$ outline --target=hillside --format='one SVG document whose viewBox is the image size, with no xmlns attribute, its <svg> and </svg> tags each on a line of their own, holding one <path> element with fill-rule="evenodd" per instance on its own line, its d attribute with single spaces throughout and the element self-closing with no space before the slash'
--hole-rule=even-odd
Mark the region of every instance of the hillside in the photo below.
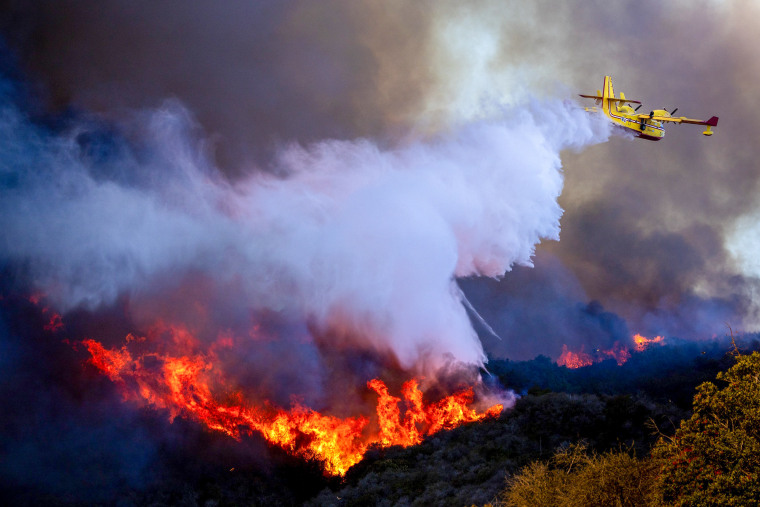
<svg viewBox="0 0 760 507">
<path fill-rule="evenodd" d="M 651 422 L 670 435 L 681 420 L 688 418 L 695 387 L 729 368 L 734 362 L 728 342 L 674 343 L 635 353 L 621 367 L 611 360 L 576 369 L 564 368 L 541 356 L 529 361 L 490 360 L 483 379 L 515 390 L 520 396 L 514 408 L 493 419 L 434 434 L 420 445 L 407 448 L 374 449 L 342 479 L 326 478 L 318 462 L 305 462 L 267 444 L 262 438 L 252 434 L 237 441 L 178 416 L 172 423 L 165 414 L 146 408 L 120 405 L 113 384 L 106 378 L 81 369 L 81 356 L 67 344 L 42 333 L 33 341 L 35 354 L 17 355 L 18 368 L 26 368 L 24 384 L 36 402 L 4 416 L 9 433 L 37 442 L 40 448 L 9 453 L 3 466 L 5 475 L 32 479 L 0 487 L 0 496 L 16 505 L 76 505 L 86 496 L 91 504 L 154 505 L 239 505 L 243 504 L 314 505 L 418 504 L 457 505 L 486 504 L 504 489 L 505 478 L 535 460 L 548 460 L 559 447 L 584 440 L 593 452 L 630 448 L 645 457 L 656 440 Z M 46 316 L 28 301 L 6 298 L 2 306 L 7 312 L 9 350 L 17 350 L 24 329 L 43 329 Z M 74 455 L 85 462 L 74 482 L 50 473 L 57 468 L 43 460 L 64 460 Z M 48 388 L 47 370 L 62 372 L 82 371 L 65 390 Z M 741 350 L 760 349 L 756 334 L 738 340 Z M 44 434 L 34 419 L 57 421 L 56 430 Z M 85 404 L 79 399 L 82 383 L 95 386 Z M 57 482 L 44 494 L 34 481 Z M 117 432 L 104 431 L 119 414 Z M 89 484 L 87 492 L 73 489 L 74 484 Z M 42 463 L 36 474 L 30 472 L 33 463 Z M 152 445 L 148 435 L 160 436 Z M 31 368 L 43 362 L 46 368 Z M 98 441 L 98 449 L 87 444 Z"/>
</svg>

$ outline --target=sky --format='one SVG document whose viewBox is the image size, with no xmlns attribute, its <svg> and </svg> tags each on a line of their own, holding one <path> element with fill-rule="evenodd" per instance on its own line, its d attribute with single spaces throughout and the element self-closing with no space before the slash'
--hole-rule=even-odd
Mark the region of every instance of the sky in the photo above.
<svg viewBox="0 0 760 507">
<path fill-rule="evenodd" d="M 655 144 L 612 134 L 608 141 L 561 147 L 561 220 L 546 227 L 560 230 L 528 239 L 527 253 L 508 254 L 494 269 L 458 269 L 456 275 L 474 307 L 502 339 L 480 335 L 488 353 L 526 359 L 543 350 L 557 356 L 562 344 L 602 346 L 637 332 L 703 339 L 724 334 L 727 324 L 738 330 L 756 331 L 758 322 L 754 297 L 760 268 L 755 257 L 760 233 L 755 223 L 759 209 L 753 139 L 756 124 L 754 84 L 758 76 L 756 24 L 760 8 L 752 1 L 578 3 L 458 2 L 230 2 L 221 7 L 199 2 L 170 2 L 137 6 L 125 1 L 74 3 L 8 2 L 1 21 L 6 44 L 34 100 L 25 113 L 82 119 L 115 130 L 126 145 L 167 134 L 196 164 L 210 167 L 223 186 L 295 170 L 284 161 L 296 151 L 332 142 L 366 143 L 383 153 L 412 152 L 416 144 L 459 133 L 480 122 L 501 118 L 531 104 L 557 109 L 581 102 L 576 93 L 594 93 L 605 75 L 612 75 L 617 89 L 653 108 L 675 108 L 689 117 L 722 117 L 715 136 L 703 139 L 696 127 L 672 126 L 663 141 Z M 99 299 L 100 295 L 68 295 L 63 308 Z M 143 251 L 144 262 L 160 271 L 162 262 Z M 613 333 L 603 321 L 609 317 L 620 322 Z M 185 244 L 196 241 L 187 223 Z M 518 128 L 516 142 L 531 142 Z M 95 140 L 89 150 L 104 150 Z M 499 280 L 472 278 L 484 274 Z M 125 288 L 117 284 L 111 297 Z"/>
<path fill-rule="evenodd" d="M 103 459 L 88 443 L 106 446 L 113 471 L 98 488 L 142 484 L 159 448 L 140 416 L 80 368 L 86 357 L 69 343 L 89 337 L 119 349 L 128 335 L 160 336 L 167 325 L 181 326 L 210 348 L 233 336 L 240 347 L 224 359 L 227 375 L 282 406 L 295 396 L 310 406 L 343 414 L 359 402 L 368 378 L 423 375 L 423 388 L 471 375 L 490 358 L 530 359 L 542 353 L 556 360 L 562 350 L 632 345 L 632 334 L 700 341 L 759 329 L 760 174 L 757 158 L 760 4 L 750 0 L 625 0 L 620 2 L 327 0 L 323 1 L 131 2 L 124 0 L 37 2 L 18 0 L 0 4 L 0 303 L 1 400 L 9 407 L 22 391 L 42 403 L 5 415 L 3 450 L 19 466 L 0 468 L 9 484 L 75 495 L 65 474 L 66 464 Z M 579 93 L 594 94 L 607 74 L 628 98 L 694 118 L 721 117 L 712 137 L 703 137 L 699 126 L 674 125 L 657 144 L 612 131 L 605 120 L 585 114 Z M 68 343 L 41 327 L 52 312 L 61 314 Z M 31 474 L 51 448 L 61 463 Z M 60 439 L 60 425 L 86 437 Z"/>
</svg>

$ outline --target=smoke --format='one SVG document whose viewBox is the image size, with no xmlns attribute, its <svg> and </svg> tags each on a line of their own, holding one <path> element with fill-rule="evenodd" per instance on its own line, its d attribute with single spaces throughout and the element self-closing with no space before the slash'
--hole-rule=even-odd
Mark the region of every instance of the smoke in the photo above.
<svg viewBox="0 0 760 507">
<path fill-rule="evenodd" d="M 205 156 L 226 176 L 236 179 L 261 170 L 276 172 L 272 164 L 292 141 L 306 147 L 323 139 L 372 139 L 382 151 L 498 114 L 498 104 L 521 104 L 530 96 L 566 95 L 597 90 L 604 75 L 613 75 L 617 89 L 653 108 L 666 107 L 692 117 L 721 116 L 720 126 L 712 138 L 702 138 L 692 126 L 674 126 L 660 144 L 620 139 L 563 158 L 567 179 L 559 204 L 567 211 L 563 219 L 563 241 L 537 250 L 557 258 L 582 287 L 586 301 L 597 300 L 639 332 L 697 338 L 719 333 L 724 319 L 745 330 L 756 328 L 756 275 L 745 260 L 754 258 L 751 251 L 736 255 L 734 245 L 746 245 L 755 234 L 740 221 L 750 220 L 757 207 L 757 185 L 752 136 L 757 131 L 756 96 L 750 84 L 758 80 L 757 6 L 751 1 L 660 2 L 648 0 L 611 5 L 558 5 L 554 2 L 498 2 L 483 0 L 464 6 L 456 2 L 320 2 L 230 2 L 212 7 L 200 2 L 169 2 L 137 8 L 123 1 L 66 5 L 18 2 L 0 18 L 0 23 L 30 74 L 47 90 L 47 108 L 81 107 L 120 122 L 127 110 L 156 109 L 168 97 L 178 97 L 202 126 Z M 703 332 L 694 329 L 697 322 L 707 325 Z"/>
<path fill-rule="evenodd" d="M 724 333 L 726 321 L 737 331 L 757 329 L 758 313 L 756 131 L 759 11 L 753 2 L 631 0 L 621 3 L 558 4 L 548 1 L 407 2 L 364 0 L 226 2 L 223 6 L 191 1 L 144 4 L 109 0 L 71 4 L 16 1 L 0 10 L 0 28 L 11 49 L 0 53 L 0 257 L 3 269 L 64 313 L 67 337 L 95 337 L 119 347 L 128 332 L 148 333 L 160 322 L 182 325 L 207 344 L 234 334 L 237 348 L 223 357 L 229 376 L 283 406 L 296 394 L 309 406 L 347 415 L 366 379 L 406 369 L 416 373 L 457 370 L 450 363 L 482 364 L 486 353 L 516 359 L 559 354 L 562 345 L 606 348 L 634 333 L 698 339 Z M 84 429 L 110 436 L 123 430 L 91 416 L 80 383 L 59 396 L 61 343 L 51 351 L 47 336 L 32 336 L 14 302 L 3 322 L 4 400 L 17 407 L 19 393 L 52 400 L 48 409 L 7 415 L 19 429 L 29 419 L 54 436 L 45 423 L 81 404 Z M 690 126 L 669 127 L 665 140 L 654 144 L 616 136 L 605 142 L 608 132 L 573 106 L 549 98 L 596 91 L 604 75 L 613 75 L 618 93 L 692 117 L 721 116 L 713 137 L 703 138 Z M 131 459 L 129 446 L 113 445 L 114 464 L 135 460 L 138 471 L 116 467 L 119 482 L 142 484 L 156 447 L 149 441 Z M 481 345 L 461 303 L 456 279 L 474 307 L 502 341 L 483 328 Z M 79 455 L 86 441 L 61 443 L 61 456 Z M 61 368 L 74 371 L 82 365 L 70 355 Z M 119 407 L 110 394 L 92 406 Z"/>
<path fill-rule="evenodd" d="M 384 150 L 369 140 L 316 142 L 305 147 L 295 144 L 280 150 L 271 165 L 277 175 L 257 174 L 230 184 L 211 163 L 190 113 L 174 100 L 157 110 L 138 113 L 129 121 L 129 134 L 140 143 L 136 149 L 117 133 L 105 134 L 102 126 L 73 117 L 59 133 L 31 124 L 13 104 L 3 103 L 3 131 L 2 252 L 4 262 L 26 263 L 37 287 L 61 310 L 110 304 L 125 292 L 138 301 L 158 285 L 175 284 L 189 273 L 202 273 L 219 287 L 236 286 L 239 300 L 230 301 L 220 290 L 214 295 L 235 308 L 284 313 L 315 327 L 319 335 L 340 335 L 366 348 L 391 353 L 405 370 L 427 364 L 440 367 L 446 357 L 469 364 L 482 364 L 485 355 L 460 302 L 453 278 L 472 275 L 501 276 L 515 264 L 529 265 L 537 243 L 543 238 L 558 239 L 561 210 L 556 201 L 563 187 L 559 150 L 605 140 L 607 126 L 571 104 L 547 101 L 504 113 L 503 118 L 469 124 L 435 137 Z"/>
<path fill-rule="evenodd" d="M 535 268 L 518 267 L 501 280 L 485 280 L 474 278 L 460 280 L 460 284 L 487 323 L 491 325 L 499 339 L 486 329 L 476 326 L 486 349 L 494 357 L 506 357 L 512 359 L 532 359 L 539 353 L 550 358 L 558 358 L 564 346 L 574 351 L 583 349 L 590 351 L 598 348 L 609 350 L 617 343 L 631 346 L 630 341 L 632 334 L 625 320 L 604 308 L 600 301 L 590 301 L 578 279 L 555 257 L 545 253 L 535 256 Z M 536 343 L 541 343 L 542 348 L 538 353 Z M 518 332 L 521 339 L 513 339 Z"/>
</svg>

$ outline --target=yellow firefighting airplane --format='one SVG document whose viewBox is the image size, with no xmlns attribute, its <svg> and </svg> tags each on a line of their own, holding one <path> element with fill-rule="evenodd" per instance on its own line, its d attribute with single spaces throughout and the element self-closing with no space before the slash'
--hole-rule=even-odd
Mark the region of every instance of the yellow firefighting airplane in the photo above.
<svg viewBox="0 0 760 507">
<path fill-rule="evenodd" d="M 595 99 L 596 106 L 601 105 L 603 113 L 615 124 L 633 131 L 638 137 L 649 140 L 657 141 L 663 138 L 665 133 L 662 122 L 687 123 L 707 126 L 702 134 L 710 137 L 713 133 L 711 129 L 718 125 L 718 117 L 714 116 L 706 121 L 672 116 L 676 112 L 677 108 L 671 112 L 661 109 L 652 111 L 648 114 L 635 114 L 641 106 L 639 101 L 626 99 L 622 91 L 619 98 L 615 98 L 611 77 L 605 75 L 604 82 L 604 93 L 597 89 L 597 95 L 579 95 L 582 97 Z M 587 107 L 585 111 L 598 112 L 597 107 Z M 628 103 L 640 105 L 634 110 Z"/>
</svg>

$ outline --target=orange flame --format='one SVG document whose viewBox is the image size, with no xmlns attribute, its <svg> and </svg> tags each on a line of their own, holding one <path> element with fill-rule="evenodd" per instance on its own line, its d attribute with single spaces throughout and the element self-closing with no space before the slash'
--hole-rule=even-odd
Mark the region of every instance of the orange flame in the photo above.
<svg viewBox="0 0 760 507">
<path fill-rule="evenodd" d="M 399 405 L 403 399 L 391 395 L 386 385 L 379 379 L 370 380 L 367 386 L 378 394 L 377 411 L 378 433 L 370 434 L 369 418 L 364 416 L 340 418 L 322 414 L 297 403 L 288 411 L 267 403 L 257 406 L 245 401 L 242 393 L 231 389 L 226 384 L 214 352 L 215 343 L 207 353 L 180 356 L 151 352 L 134 355 L 127 346 L 110 350 L 95 340 L 88 339 L 82 342 L 92 356 L 90 362 L 113 381 L 119 383 L 125 398 L 168 410 L 172 420 L 179 415 L 194 419 L 209 428 L 239 439 L 243 433 L 258 432 L 268 441 L 298 456 L 318 459 L 324 463 L 325 472 L 332 475 L 344 475 L 352 465 L 360 461 L 370 446 L 408 446 L 420 443 L 424 437 L 440 430 L 498 415 L 504 407 L 497 404 L 480 413 L 469 407 L 474 397 L 472 388 L 454 394 L 426 406 L 416 379 L 403 384 L 402 393 L 405 409 L 403 416 Z M 174 343 L 191 344 L 197 349 L 197 343 L 188 331 L 180 328 L 169 328 Z M 145 344 L 146 338 L 136 339 L 130 334 L 126 342 Z M 221 346 L 228 346 L 230 337 L 220 338 Z"/>
<path fill-rule="evenodd" d="M 639 334 L 635 334 L 633 338 L 635 345 L 636 351 L 640 352 L 645 350 L 653 344 L 660 344 L 664 342 L 664 336 L 657 336 L 653 338 L 647 338 Z"/>
<path fill-rule="evenodd" d="M 579 352 L 573 352 L 568 349 L 567 345 L 563 345 L 562 352 L 557 361 L 558 365 L 573 369 L 588 366 L 607 359 L 615 359 L 619 367 L 629 360 L 632 353 L 622 344 L 616 341 L 612 348 L 608 349 L 596 349 L 593 354 L 583 352 L 583 345 Z"/>
<path fill-rule="evenodd" d="M 588 354 L 583 352 L 583 347 L 581 347 L 581 351 L 577 352 L 573 352 L 568 349 L 567 345 L 563 344 L 562 352 L 557 361 L 558 365 L 574 369 L 590 365 L 594 363 L 593 358 Z"/>
<path fill-rule="evenodd" d="M 598 350 L 599 354 L 604 358 L 611 358 L 616 360 L 618 366 L 622 366 L 625 363 L 630 359 L 631 355 L 630 351 L 622 344 L 616 341 L 612 348 L 607 350 Z"/>
<path fill-rule="evenodd" d="M 562 352 L 557 361 L 558 365 L 574 369 L 586 366 L 611 358 L 616 360 L 619 367 L 624 364 L 631 358 L 631 351 L 619 342 L 615 342 L 611 349 L 596 349 L 593 354 L 584 353 L 582 345 L 580 352 L 573 352 L 568 349 L 567 345 L 563 345 Z M 665 337 L 659 336 L 650 339 L 636 333 L 633 337 L 636 352 L 641 352 L 645 350 L 653 344 L 662 344 Z"/>
</svg>

